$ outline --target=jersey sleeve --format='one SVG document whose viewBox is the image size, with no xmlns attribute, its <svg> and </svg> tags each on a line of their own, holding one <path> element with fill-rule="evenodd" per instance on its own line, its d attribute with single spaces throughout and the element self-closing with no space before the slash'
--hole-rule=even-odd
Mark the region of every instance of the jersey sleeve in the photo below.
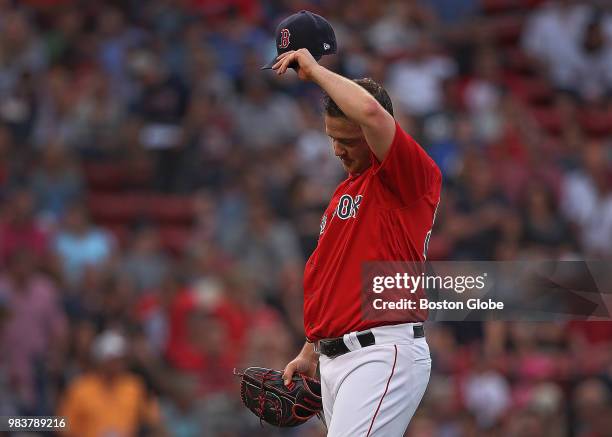
<svg viewBox="0 0 612 437">
<path fill-rule="evenodd" d="M 384 160 L 380 163 L 373 155 L 375 173 L 382 183 L 399 199 L 402 204 L 409 204 L 434 191 L 439 191 L 441 183 L 441 172 L 435 163 L 412 137 L 405 132 L 396 121 L 394 139 Z"/>
</svg>

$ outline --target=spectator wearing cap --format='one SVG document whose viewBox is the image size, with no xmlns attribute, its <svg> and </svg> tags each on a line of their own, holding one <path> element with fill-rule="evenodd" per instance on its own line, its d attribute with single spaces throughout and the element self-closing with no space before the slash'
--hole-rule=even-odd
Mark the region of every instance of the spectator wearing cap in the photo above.
<svg viewBox="0 0 612 437">
<path fill-rule="evenodd" d="M 118 332 L 110 330 L 102 333 L 95 340 L 92 347 L 92 356 L 95 366 L 93 370 L 78 377 L 71 381 L 57 413 L 68 418 L 69 428 L 62 434 L 67 437 L 89 437 L 110 436 L 133 437 L 147 429 L 155 429 L 158 415 L 156 401 L 148 397 L 142 379 L 126 370 L 126 358 L 128 346 L 127 339 Z"/>
</svg>

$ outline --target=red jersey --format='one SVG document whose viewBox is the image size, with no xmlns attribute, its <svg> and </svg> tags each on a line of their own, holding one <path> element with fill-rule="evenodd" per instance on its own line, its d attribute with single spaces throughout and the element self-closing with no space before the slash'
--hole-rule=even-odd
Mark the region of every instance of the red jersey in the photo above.
<svg viewBox="0 0 612 437">
<path fill-rule="evenodd" d="M 318 244 L 305 266 L 304 279 L 304 325 L 307 338 L 312 341 L 324 338 L 339 337 L 348 332 L 365 330 L 385 323 L 364 320 L 361 311 L 362 292 L 361 288 L 362 264 L 367 261 L 394 261 L 421 262 L 425 261 L 426 241 L 433 225 L 434 215 L 440 198 L 441 182 L 441 173 L 436 164 L 414 140 L 396 123 L 395 135 L 387 155 L 381 164 L 372 153 L 372 165 L 360 175 L 351 175 L 338 186 L 323 216 Z M 418 310 L 407 311 L 405 323 L 426 320 L 427 310 Z M 416 293 L 414 297 L 422 297 L 422 291 Z"/>
</svg>

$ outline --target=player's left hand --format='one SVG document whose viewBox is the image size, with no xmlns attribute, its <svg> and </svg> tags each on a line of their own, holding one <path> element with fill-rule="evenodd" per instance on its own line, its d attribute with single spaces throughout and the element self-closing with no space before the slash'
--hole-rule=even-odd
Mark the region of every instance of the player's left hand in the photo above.
<svg viewBox="0 0 612 437">
<path fill-rule="evenodd" d="M 271 68 L 279 75 L 284 74 L 292 63 L 297 63 L 298 65 L 297 71 L 299 79 L 306 81 L 311 81 L 314 70 L 320 66 L 311 54 L 308 49 L 302 48 L 296 51 L 288 51 L 278 56 L 277 61 Z"/>
</svg>

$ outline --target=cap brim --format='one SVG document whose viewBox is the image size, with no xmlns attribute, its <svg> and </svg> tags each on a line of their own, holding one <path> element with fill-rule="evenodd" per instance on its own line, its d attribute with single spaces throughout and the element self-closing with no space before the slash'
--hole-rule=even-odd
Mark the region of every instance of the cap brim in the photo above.
<svg viewBox="0 0 612 437">
<path fill-rule="evenodd" d="M 263 70 L 272 69 L 273 65 L 277 62 L 277 58 L 274 59 L 260 68 Z M 324 54 L 316 54 L 312 56 L 314 57 L 314 59 L 318 62 Z M 289 68 L 293 68 L 293 69 L 297 68 L 297 61 L 293 61 L 289 66 Z M 334 52 L 330 53 L 327 54 L 329 54 L 336 53 Z"/>
<path fill-rule="evenodd" d="M 263 66 L 262 65 L 261 70 L 273 69 L 272 68 L 272 67 L 276 62 L 276 58 L 275 58 L 269 62 Z"/>
</svg>

